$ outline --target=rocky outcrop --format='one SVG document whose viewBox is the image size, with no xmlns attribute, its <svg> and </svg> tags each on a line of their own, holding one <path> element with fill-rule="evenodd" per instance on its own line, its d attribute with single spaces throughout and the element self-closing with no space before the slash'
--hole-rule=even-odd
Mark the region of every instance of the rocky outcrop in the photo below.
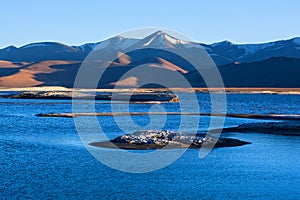
<svg viewBox="0 0 300 200">
<path fill-rule="evenodd" d="M 145 131 L 138 131 L 131 134 L 126 134 L 118 137 L 108 142 L 96 142 L 89 144 L 92 146 L 108 148 L 116 148 L 116 147 L 124 149 L 134 149 L 138 150 L 149 149 L 172 148 L 193 148 L 210 147 L 215 144 L 215 147 L 224 147 L 239 146 L 249 144 L 248 142 L 238 140 L 229 138 L 216 138 L 212 136 L 210 137 L 205 137 L 205 135 L 198 135 L 194 136 L 192 135 L 187 135 L 183 133 L 176 132 L 164 130 L 147 130 Z"/>
</svg>

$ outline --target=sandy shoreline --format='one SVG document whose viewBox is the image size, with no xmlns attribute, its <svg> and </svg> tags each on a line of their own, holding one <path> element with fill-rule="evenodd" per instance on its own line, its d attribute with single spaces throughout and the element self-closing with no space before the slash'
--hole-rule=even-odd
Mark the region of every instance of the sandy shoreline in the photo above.
<svg viewBox="0 0 300 200">
<path fill-rule="evenodd" d="M 175 92 L 208 92 L 225 93 L 223 92 L 230 93 L 253 94 L 294 94 L 299 95 L 300 93 L 300 88 L 172 88 L 168 89 L 162 88 L 142 88 L 138 89 L 135 89 L 135 91 L 140 92 L 154 92 L 152 91 L 163 92 L 169 91 L 171 90 Z M 80 92 L 132 92 L 133 88 L 115 89 L 79 89 L 69 88 L 57 86 L 45 86 L 43 87 L 34 87 L 12 88 L 8 88 L 0 87 L 0 92 L 6 92 L 10 91 L 17 92 L 25 92 L 46 91 L 44 92 L 51 91 L 59 91 L 64 92 L 68 91 L 69 92 L 73 91 Z"/>
</svg>

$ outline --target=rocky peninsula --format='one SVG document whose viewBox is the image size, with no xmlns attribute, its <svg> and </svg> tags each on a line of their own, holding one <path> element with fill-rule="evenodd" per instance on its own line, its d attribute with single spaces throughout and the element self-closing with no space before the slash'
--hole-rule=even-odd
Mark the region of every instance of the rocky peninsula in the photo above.
<svg viewBox="0 0 300 200">
<path fill-rule="evenodd" d="M 222 130 L 222 133 L 238 132 L 243 133 L 261 133 L 270 134 L 285 135 L 296 136 L 300 136 L 300 121 L 298 120 L 283 120 L 285 121 L 271 122 L 266 122 L 248 123 L 242 124 L 238 126 L 235 127 L 225 128 Z"/>
<path fill-rule="evenodd" d="M 137 131 L 131 134 L 127 134 L 117 137 L 113 140 L 101 142 L 94 142 L 89 144 L 92 146 L 106 148 L 118 148 L 132 150 L 143 150 L 160 149 L 164 148 L 168 149 L 173 148 L 193 148 L 195 149 L 203 147 L 210 147 L 214 144 L 216 145 L 213 147 L 229 147 L 240 146 L 250 144 L 249 142 L 228 138 L 218 138 L 211 136 L 207 137 L 204 135 L 188 135 L 183 133 L 164 130 L 144 130 L 140 131 Z"/>
</svg>

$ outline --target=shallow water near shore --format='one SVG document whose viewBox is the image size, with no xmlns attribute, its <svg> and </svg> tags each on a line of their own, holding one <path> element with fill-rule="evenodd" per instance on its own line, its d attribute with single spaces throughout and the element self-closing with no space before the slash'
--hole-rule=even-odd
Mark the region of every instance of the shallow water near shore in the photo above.
<svg viewBox="0 0 300 200">
<path fill-rule="evenodd" d="M 252 144 L 239 147 L 222 148 L 214 149 L 207 157 L 200 159 L 198 150 L 192 149 L 187 150 L 184 155 L 171 165 L 158 171 L 142 174 L 131 174 L 114 170 L 100 163 L 85 149 L 78 136 L 73 119 L 69 118 L 42 118 L 34 115 L 41 113 L 47 113 L 72 112 L 71 101 L 5 99 L 0 99 L 0 155 L 1 182 L 0 189 L 1 197 L 5 199 L 26 197 L 37 198 L 113 198 L 117 199 L 134 197 L 145 199 L 153 198 L 164 199 L 180 199 L 184 198 L 209 199 L 243 199 L 247 198 L 258 199 L 274 198 L 287 199 L 297 199 L 300 195 L 300 137 L 253 133 L 227 133 L 222 136 L 251 142 Z M 266 114 L 270 113 L 285 114 L 300 114 L 300 95 L 241 94 L 227 94 L 228 113 L 251 113 Z M 99 121 L 111 139 L 122 134 L 117 126 L 112 126 L 113 117 L 98 117 Z M 224 126 L 228 127 L 250 122 L 261 122 L 266 120 L 227 118 Z M 204 93 L 198 93 L 201 112 L 210 112 L 209 95 Z M 136 112 L 148 111 L 151 105 L 147 104 L 132 104 L 129 109 Z M 175 129 L 178 122 L 178 116 L 172 116 L 167 120 L 166 129 Z M 102 112 L 110 111 L 109 103 L 98 101 L 95 107 L 97 111 Z M 146 125 L 150 123 L 149 116 L 132 117 L 139 125 Z M 210 117 L 200 117 L 200 130 L 205 130 Z M 178 107 L 174 103 L 163 105 L 169 111 L 177 111 Z M 78 101 L 84 110 L 92 104 Z M 126 107 L 119 103 L 118 107 L 121 111 Z M 128 117 L 121 117 L 125 124 Z M 86 129 L 87 133 L 93 132 L 93 129 Z M 189 132 L 189 126 L 185 126 L 186 131 Z M 160 121 L 159 116 L 155 118 Z"/>
</svg>

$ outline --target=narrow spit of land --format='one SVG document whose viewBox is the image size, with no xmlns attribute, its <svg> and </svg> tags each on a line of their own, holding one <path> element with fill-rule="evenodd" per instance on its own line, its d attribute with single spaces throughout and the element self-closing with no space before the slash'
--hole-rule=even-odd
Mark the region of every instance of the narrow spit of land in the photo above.
<svg viewBox="0 0 300 200">
<path fill-rule="evenodd" d="M 300 114 L 233 114 L 228 113 L 226 114 L 210 113 L 206 113 L 184 112 L 97 112 L 95 113 L 45 113 L 37 114 L 37 116 L 42 117 L 64 117 L 71 118 L 89 116 L 133 116 L 154 115 L 180 115 L 201 116 L 207 116 L 224 117 L 243 118 L 256 119 L 260 119 L 281 120 L 291 120 L 300 121 Z"/>
</svg>

